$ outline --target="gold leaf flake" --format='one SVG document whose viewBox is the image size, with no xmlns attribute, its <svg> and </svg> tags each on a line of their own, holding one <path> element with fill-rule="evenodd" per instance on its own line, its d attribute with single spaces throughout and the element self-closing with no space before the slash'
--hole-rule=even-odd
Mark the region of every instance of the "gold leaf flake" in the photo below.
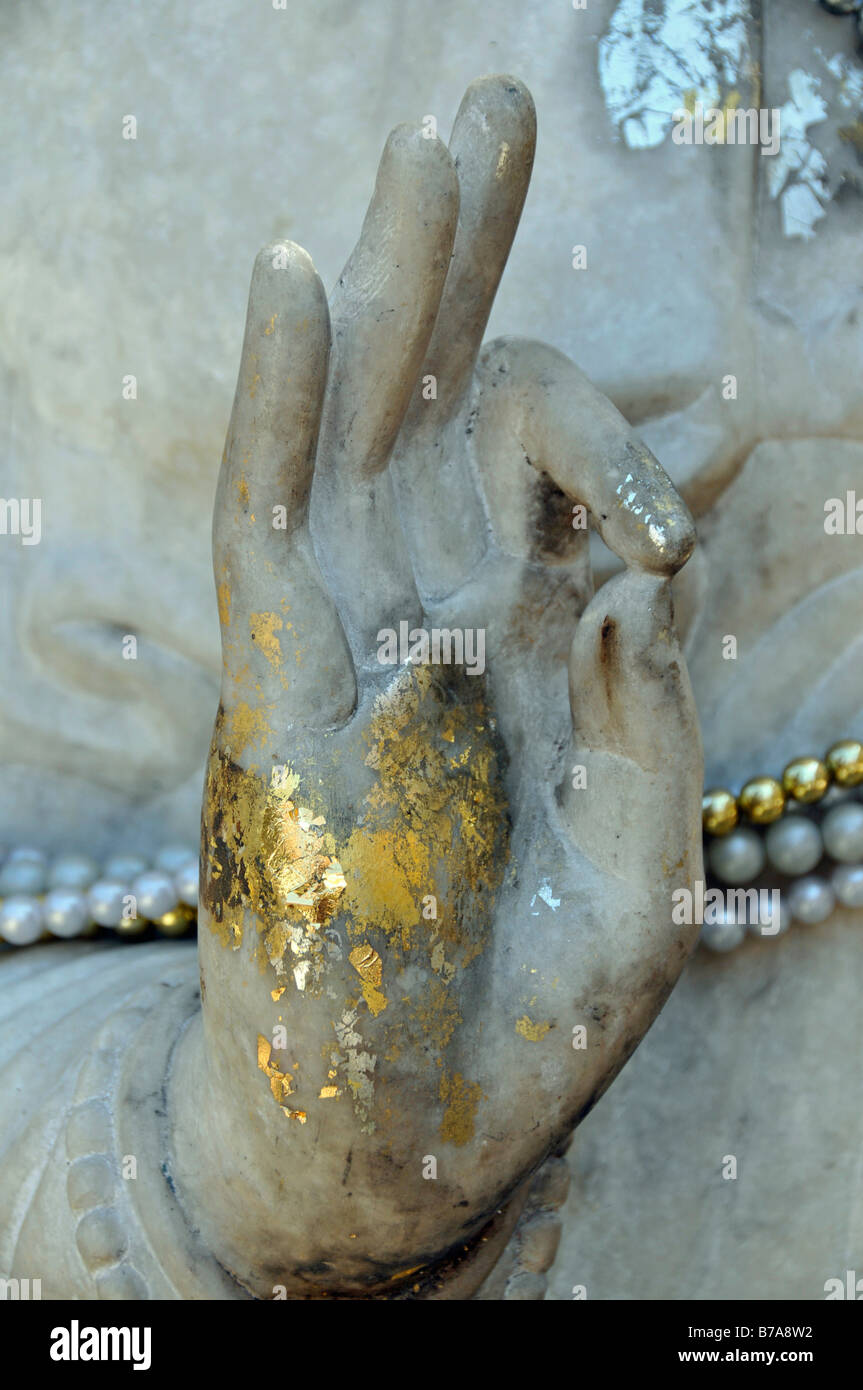
<svg viewBox="0 0 863 1390">
<path fill-rule="evenodd" d="M 552 1024 L 548 1021 L 534 1022 L 525 1014 L 515 1024 L 515 1032 L 530 1042 L 537 1042 L 542 1040 L 550 1030 Z"/>
<path fill-rule="evenodd" d="M 366 942 L 351 951 L 349 957 L 350 962 L 362 979 L 371 982 L 375 987 L 380 986 L 382 977 L 382 963 L 381 958 L 371 945 Z"/>
<path fill-rule="evenodd" d="M 467 1082 L 458 1072 L 452 1075 L 445 1073 L 441 1076 L 439 1092 L 440 1098 L 447 1106 L 440 1126 L 440 1134 L 443 1142 L 450 1142 L 457 1146 L 464 1146 L 474 1137 L 476 1112 L 482 1095 L 481 1087 L 476 1083 Z"/>
</svg>

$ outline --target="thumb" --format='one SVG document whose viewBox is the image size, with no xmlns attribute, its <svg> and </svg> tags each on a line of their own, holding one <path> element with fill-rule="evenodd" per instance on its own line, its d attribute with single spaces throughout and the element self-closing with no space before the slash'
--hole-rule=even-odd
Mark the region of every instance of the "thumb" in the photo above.
<svg viewBox="0 0 863 1390">
<path fill-rule="evenodd" d="M 572 644 L 568 674 L 573 725 L 571 763 L 561 800 L 565 823 L 575 843 L 587 857 L 614 876 L 648 885 L 670 875 L 678 885 L 701 870 L 700 810 L 703 776 L 701 739 L 689 677 L 675 631 L 669 579 L 631 568 L 609 580 L 592 600 L 581 617 Z"/>
</svg>

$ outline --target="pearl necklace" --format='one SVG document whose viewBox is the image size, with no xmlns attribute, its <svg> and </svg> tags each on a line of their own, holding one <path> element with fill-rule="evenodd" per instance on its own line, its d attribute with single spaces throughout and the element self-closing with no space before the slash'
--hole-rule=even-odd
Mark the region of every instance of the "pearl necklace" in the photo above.
<svg viewBox="0 0 863 1390">
<path fill-rule="evenodd" d="M 127 940 L 148 936 L 153 930 L 165 937 L 179 937 L 189 933 L 197 917 L 198 881 L 198 855 L 192 847 L 175 845 L 162 847 L 151 864 L 135 854 L 112 855 L 101 868 L 86 855 L 62 855 L 50 863 L 40 850 L 23 846 L 9 851 L 0 869 L 0 940 L 14 946 L 30 945 L 47 937 L 64 939 L 96 935 L 100 928 Z"/>
<path fill-rule="evenodd" d="M 863 807 L 856 789 L 863 788 L 863 743 L 847 739 L 833 745 L 821 759 L 811 756 L 795 758 L 787 765 L 780 779 L 761 775 L 747 781 L 736 797 L 726 788 L 713 788 L 703 794 L 702 823 L 705 839 L 705 860 L 716 882 L 737 889 L 762 879 L 768 864 L 788 885 L 779 889 L 779 919 L 769 931 L 747 897 L 739 906 L 728 906 L 702 925 L 701 942 L 710 950 L 726 953 L 742 943 L 748 932 L 758 936 L 782 935 L 794 922 L 812 926 L 827 919 L 838 905 L 850 908 L 863 908 Z M 825 858 L 829 860 L 818 874 L 812 872 Z"/>
</svg>

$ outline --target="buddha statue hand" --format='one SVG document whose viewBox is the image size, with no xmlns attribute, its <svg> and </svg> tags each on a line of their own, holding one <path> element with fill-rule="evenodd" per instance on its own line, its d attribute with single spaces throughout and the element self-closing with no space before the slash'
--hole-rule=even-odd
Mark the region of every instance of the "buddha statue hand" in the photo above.
<svg viewBox="0 0 863 1390">
<path fill-rule="evenodd" d="M 214 559 L 224 657 L 222 692 L 204 789 L 199 930 L 202 1013 L 185 1031 L 171 1077 L 175 1191 L 210 1250 L 241 1286 L 258 1296 L 463 1296 L 478 1288 L 508 1238 L 536 1173 L 608 1086 L 655 1018 L 684 965 L 697 928 L 672 924 L 672 892 L 700 877 L 701 749 L 688 677 L 674 632 L 669 582 L 694 547 L 694 524 L 663 470 L 614 407 L 559 351 L 524 339 L 500 339 L 479 349 L 528 186 L 535 138 L 533 102 L 517 80 L 490 76 L 467 89 L 448 149 L 428 127 L 399 126 L 388 139 L 362 233 L 329 302 L 308 253 L 287 241 L 265 248 L 255 261 L 239 377 L 215 504 Z M 593 596 L 587 517 L 623 567 Z"/>
</svg>

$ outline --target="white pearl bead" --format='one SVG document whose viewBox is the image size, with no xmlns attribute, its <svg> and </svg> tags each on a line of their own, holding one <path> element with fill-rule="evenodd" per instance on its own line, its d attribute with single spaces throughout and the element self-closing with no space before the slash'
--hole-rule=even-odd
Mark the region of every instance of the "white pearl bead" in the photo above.
<svg viewBox="0 0 863 1390">
<path fill-rule="evenodd" d="M 0 896 L 23 895 L 33 895 L 43 892 L 45 885 L 45 865 L 44 856 L 40 859 L 21 858 L 15 859 L 11 855 L 0 872 Z"/>
<path fill-rule="evenodd" d="M 823 844 L 819 830 L 813 821 L 800 816 L 779 820 L 770 826 L 765 837 L 765 848 L 768 861 L 780 872 L 790 877 L 809 873 L 819 862 L 823 853 Z"/>
<path fill-rule="evenodd" d="M 193 845 L 170 845 L 161 847 L 156 856 L 154 862 L 156 868 L 166 873 L 172 874 L 177 872 L 191 859 L 197 858 L 197 852 Z"/>
<path fill-rule="evenodd" d="M 103 877 L 91 886 L 87 896 L 89 915 L 97 924 L 107 927 L 117 927 L 123 919 L 124 899 L 132 891 L 121 882 Z"/>
<path fill-rule="evenodd" d="M 119 854 L 109 858 L 106 862 L 101 875 L 102 880 L 111 882 L 128 883 L 147 870 L 149 866 L 148 861 L 139 855 L 131 854 Z"/>
<path fill-rule="evenodd" d="M 57 858 L 51 866 L 48 877 L 49 888 L 87 889 L 98 875 L 98 866 L 89 856 L 71 854 Z"/>
<path fill-rule="evenodd" d="M 131 892 L 136 898 L 138 915 L 151 920 L 160 917 L 177 906 L 176 892 L 171 877 L 166 873 L 153 870 L 138 876 L 132 884 Z"/>
<path fill-rule="evenodd" d="M 838 900 L 844 907 L 855 908 L 863 907 L 863 864 L 840 864 L 835 867 L 831 876 L 831 881 Z"/>
<path fill-rule="evenodd" d="M 175 874 L 173 879 L 175 891 L 179 902 L 191 907 L 196 907 L 198 902 L 199 874 L 199 868 L 197 859 L 189 859 Z"/>
<path fill-rule="evenodd" d="M 765 862 L 765 852 L 762 839 L 756 832 L 746 827 L 738 827 L 725 836 L 717 837 L 712 843 L 709 854 L 710 864 L 714 874 L 722 882 L 733 885 L 749 883 L 763 870 Z"/>
<path fill-rule="evenodd" d="M 835 897 L 833 889 L 828 881 L 815 875 L 795 880 L 788 892 L 788 900 L 792 915 L 795 920 L 808 925 L 820 923 L 829 917 L 835 906 Z"/>
<path fill-rule="evenodd" d="M 86 896 L 83 892 L 69 888 L 57 888 L 47 894 L 42 904 L 44 926 L 55 936 L 63 938 L 75 937 L 81 933 L 91 920 Z"/>
<path fill-rule="evenodd" d="M 0 937 L 6 941 L 16 945 L 28 945 L 38 941 L 43 931 L 42 911 L 41 904 L 35 897 L 18 895 L 7 897 L 0 907 Z"/>
<path fill-rule="evenodd" d="M 716 914 L 716 920 L 711 922 L 705 921 L 701 927 L 700 940 L 703 945 L 712 951 L 719 953 L 726 953 L 736 948 L 744 939 L 746 932 L 745 925 L 737 920 L 734 913 L 721 909 Z"/>
<path fill-rule="evenodd" d="M 19 846 L 10 850 L 8 857 L 7 862 L 18 862 L 27 861 L 39 863 L 45 869 L 47 865 L 47 860 L 45 854 L 39 848 L 24 846 Z"/>
<path fill-rule="evenodd" d="M 859 802 L 849 801 L 830 810 L 824 817 L 821 827 L 825 848 L 832 859 L 845 863 L 856 863 L 863 860 L 863 806 Z"/>
</svg>

